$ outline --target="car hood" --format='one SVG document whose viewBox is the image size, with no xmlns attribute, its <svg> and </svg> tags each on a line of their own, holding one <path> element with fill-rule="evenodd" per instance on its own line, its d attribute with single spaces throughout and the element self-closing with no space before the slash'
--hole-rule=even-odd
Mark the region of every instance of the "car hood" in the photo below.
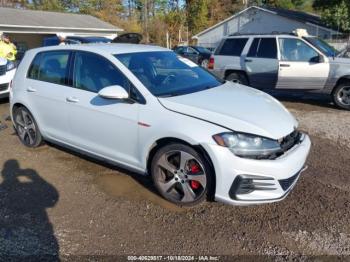
<svg viewBox="0 0 350 262">
<path fill-rule="evenodd" d="M 265 93 L 252 88 L 230 82 L 227 82 L 221 86 L 198 92 L 179 96 L 163 98 L 159 98 L 160 103 L 169 110 L 187 115 L 213 123 L 234 131 L 254 134 L 274 139 L 279 139 L 291 133 L 296 128 L 298 124 L 296 120 L 282 104 L 272 97 Z"/>
</svg>

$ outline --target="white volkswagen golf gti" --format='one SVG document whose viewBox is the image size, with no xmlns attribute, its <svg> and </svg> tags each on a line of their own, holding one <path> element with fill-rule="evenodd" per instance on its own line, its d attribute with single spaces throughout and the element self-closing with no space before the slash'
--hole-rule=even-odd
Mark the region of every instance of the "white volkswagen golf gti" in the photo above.
<svg viewBox="0 0 350 262">
<path fill-rule="evenodd" d="M 209 197 L 232 205 L 243 205 L 265 203 L 281 200 L 292 190 L 304 168 L 311 144 L 309 137 L 297 130 L 298 122 L 277 100 L 262 92 L 242 85 L 222 81 L 190 61 L 179 57 L 170 50 L 154 46 L 123 44 L 97 44 L 48 47 L 31 50 L 27 52 L 16 73 L 10 93 L 10 107 L 12 119 L 19 138 L 23 144 L 29 147 L 37 147 L 45 140 L 62 145 L 105 161 L 113 163 L 138 173 L 151 175 L 155 185 L 161 195 L 168 200 L 179 205 L 194 205 Z"/>
</svg>

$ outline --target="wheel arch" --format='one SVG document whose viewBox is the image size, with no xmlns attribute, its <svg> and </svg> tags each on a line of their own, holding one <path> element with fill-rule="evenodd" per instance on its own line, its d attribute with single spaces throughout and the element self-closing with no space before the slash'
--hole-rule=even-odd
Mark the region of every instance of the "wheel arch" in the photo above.
<svg viewBox="0 0 350 262">
<path fill-rule="evenodd" d="M 25 103 L 19 102 L 15 102 L 12 106 L 13 107 L 9 110 L 11 110 L 12 120 L 13 118 L 13 117 L 15 110 L 19 108 L 19 107 L 23 107 L 27 109 L 30 113 L 34 119 L 41 134 L 42 135 L 43 135 L 41 127 L 39 123 L 38 122 L 37 118 L 34 116 L 32 111 L 30 107 L 28 107 Z"/>
<path fill-rule="evenodd" d="M 14 104 L 13 105 L 11 111 L 13 114 L 14 112 L 17 108 L 18 108 L 22 106 L 24 107 L 26 106 L 21 103 L 16 103 Z"/>
<path fill-rule="evenodd" d="M 243 74 L 246 78 L 249 84 L 250 82 L 250 80 L 247 73 L 243 70 L 237 69 L 227 69 L 225 72 L 224 76 L 225 80 L 231 73 L 236 73 Z"/>
<path fill-rule="evenodd" d="M 345 82 L 350 82 L 350 75 L 345 75 L 341 77 L 337 80 L 337 81 L 335 85 L 332 90 L 332 94 L 336 88 L 337 88 L 339 84 L 341 84 Z"/>
<path fill-rule="evenodd" d="M 157 140 L 153 143 L 148 152 L 147 157 L 147 173 L 150 174 L 152 160 L 158 150 L 166 145 L 173 143 L 178 143 L 186 145 L 191 147 L 204 158 L 207 162 L 212 173 L 213 177 L 212 179 L 213 183 L 209 189 L 208 195 L 211 201 L 212 200 L 213 200 L 215 195 L 216 181 L 216 175 L 214 166 L 212 161 L 209 155 L 205 149 L 199 144 L 193 144 L 185 140 L 174 137 L 165 137 Z"/>
</svg>

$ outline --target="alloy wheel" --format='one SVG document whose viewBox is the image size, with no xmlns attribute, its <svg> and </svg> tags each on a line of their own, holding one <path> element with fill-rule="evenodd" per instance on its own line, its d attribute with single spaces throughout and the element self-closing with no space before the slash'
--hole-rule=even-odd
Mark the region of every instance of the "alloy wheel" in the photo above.
<svg viewBox="0 0 350 262">
<path fill-rule="evenodd" d="M 339 90 L 337 94 L 337 98 L 340 103 L 345 106 L 350 106 L 350 86 L 345 86 L 343 87 Z"/>
<path fill-rule="evenodd" d="M 32 146 L 35 145 L 37 138 L 37 129 L 34 121 L 32 117 L 25 109 L 21 108 L 16 113 L 15 117 L 15 121 L 17 133 L 20 139 L 24 144 L 28 146 Z"/>
<path fill-rule="evenodd" d="M 172 151 L 163 154 L 159 159 L 157 163 L 157 169 L 155 182 L 156 182 L 163 195 L 174 202 L 188 204 L 195 202 L 202 197 L 205 192 L 207 185 L 207 178 L 204 167 L 196 157 L 184 151 Z"/>
</svg>

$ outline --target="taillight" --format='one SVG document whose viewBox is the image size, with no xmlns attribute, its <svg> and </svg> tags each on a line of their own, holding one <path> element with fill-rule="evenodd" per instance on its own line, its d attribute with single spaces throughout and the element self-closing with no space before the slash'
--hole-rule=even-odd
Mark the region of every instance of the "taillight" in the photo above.
<svg viewBox="0 0 350 262">
<path fill-rule="evenodd" d="M 210 57 L 208 65 L 208 69 L 214 69 L 214 64 L 215 60 L 214 62 L 214 57 Z"/>
</svg>

